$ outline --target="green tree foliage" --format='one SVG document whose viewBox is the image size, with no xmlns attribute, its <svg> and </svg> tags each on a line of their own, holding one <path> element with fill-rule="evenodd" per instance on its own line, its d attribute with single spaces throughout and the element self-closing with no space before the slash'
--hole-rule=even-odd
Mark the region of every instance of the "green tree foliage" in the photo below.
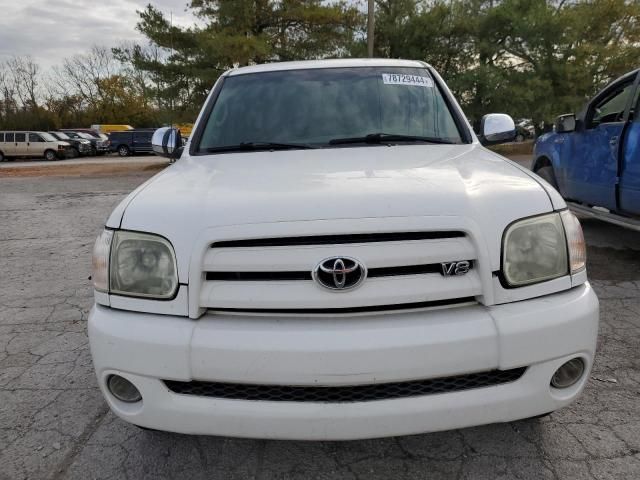
<svg viewBox="0 0 640 480">
<path fill-rule="evenodd" d="M 265 62 L 320 58 L 348 54 L 356 33 L 363 23 L 362 15 L 355 6 L 342 2 L 327 3 L 320 0 L 192 0 L 190 7 L 198 18 L 198 26 L 183 28 L 172 26 L 167 16 L 151 5 L 139 13 L 138 29 L 155 45 L 161 48 L 165 54 L 161 56 L 146 51 L 139 46 L 117 49 L 113 51 L 120 60 L 127 61 L 136 69 L 148 72 L 154 80 L 156 98 L 159 105 L 179 111 L 177 115 L 193 117 L 219 75 L 229 68 Z"/>
<path fill-rule="evenodd" d="M 640 50 L 640 3 L 636 0 L 592 0 L 567 2 L 554 0 L 457 0 L 451 1 L 377 0 L 378 53 L 386 56 L 424 59 L 438 69 L 458 96 L 468 116 L 475 121 L 490 111 L 504 111 L 516 117 L 532 118 L 537 125 L 542 121 L 551 122 L 555 115 L 578 110 L 588 98 L 614 78 L 639 66 Z"/>
</svg>

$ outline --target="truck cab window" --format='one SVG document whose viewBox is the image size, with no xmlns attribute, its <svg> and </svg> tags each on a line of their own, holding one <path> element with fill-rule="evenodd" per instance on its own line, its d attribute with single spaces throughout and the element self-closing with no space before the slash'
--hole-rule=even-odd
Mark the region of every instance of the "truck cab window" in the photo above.
<svg viewBox="0 0 640 480">
<path fill-rule="evenodd" d="M 590 112 L 591 121 L 589 123 L 589 128 L 594 128 L 603 123 L 613 123 L 622 121 L 624 116 L 625 109 L 633 91 L 634 83 L 630 82 L 616 89 L 595 105 Z"/>
</svg>

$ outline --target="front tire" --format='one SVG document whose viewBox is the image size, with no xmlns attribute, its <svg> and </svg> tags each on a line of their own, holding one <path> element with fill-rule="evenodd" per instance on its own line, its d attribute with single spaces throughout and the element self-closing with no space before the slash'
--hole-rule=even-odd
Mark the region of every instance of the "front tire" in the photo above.
<svg viewBox="0 0 640 480">
<path fill-rule="evenodd" d="M 46 152 L 45 150 L 44 156 L 45 160 L 49 161 L 53 161 L 57 160 L 57 156 L 55 151 L 51 150 L 47 150 Z"/>
<path fill-rule="evenodd" d="M 538 169 L 535 173 L 545 180 L 557 190 L 558 190 L 558 187 L 555 175 L 553 169 L 553 167 L 549 166 L 545 166 Z"/>
<path fill-rule="evenodd" d="M 8 159 L 4 156 L 3 152 L 0 151 L 0 162 L 6 161 Z"/>
<path fill-rule="evenodd" d="M 119 156 L 124 157 L 126 157 L 130 155 L 130 150 L 126 145 L 122 145 L 118 147 L 118 152 Z"/>
</svg>

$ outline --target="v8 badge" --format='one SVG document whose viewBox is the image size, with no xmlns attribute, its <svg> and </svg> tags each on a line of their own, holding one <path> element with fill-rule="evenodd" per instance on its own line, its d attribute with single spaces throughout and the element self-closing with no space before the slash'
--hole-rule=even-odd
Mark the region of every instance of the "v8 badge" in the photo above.
<svg viewBox="0 0 640 480">
<path fill-rule="evenodd" d="M 443 276 L 458 276 L 466 274 L 471 268 L 471 262 L 467 261 L 458 261 L 456 262 L 451 262 L 441 263 L 442 272 L 441 272 Z"/>
</svg>

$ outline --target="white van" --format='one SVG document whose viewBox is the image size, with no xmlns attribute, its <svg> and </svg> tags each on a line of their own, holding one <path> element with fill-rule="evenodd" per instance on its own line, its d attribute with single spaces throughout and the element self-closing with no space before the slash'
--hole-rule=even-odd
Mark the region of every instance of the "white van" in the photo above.
<svg viewBox="0 0 640 480">
<path fill-rule="evenodd" d="M 60 141 L 47 132 L 31 131 L 0 131 L 0 162 L 10 158 L 23 157 L 43 157 L 47 160 L 51 161 L 68 157 L 72 154 L 71 146 L 68 142 Z"/>
</svg>

